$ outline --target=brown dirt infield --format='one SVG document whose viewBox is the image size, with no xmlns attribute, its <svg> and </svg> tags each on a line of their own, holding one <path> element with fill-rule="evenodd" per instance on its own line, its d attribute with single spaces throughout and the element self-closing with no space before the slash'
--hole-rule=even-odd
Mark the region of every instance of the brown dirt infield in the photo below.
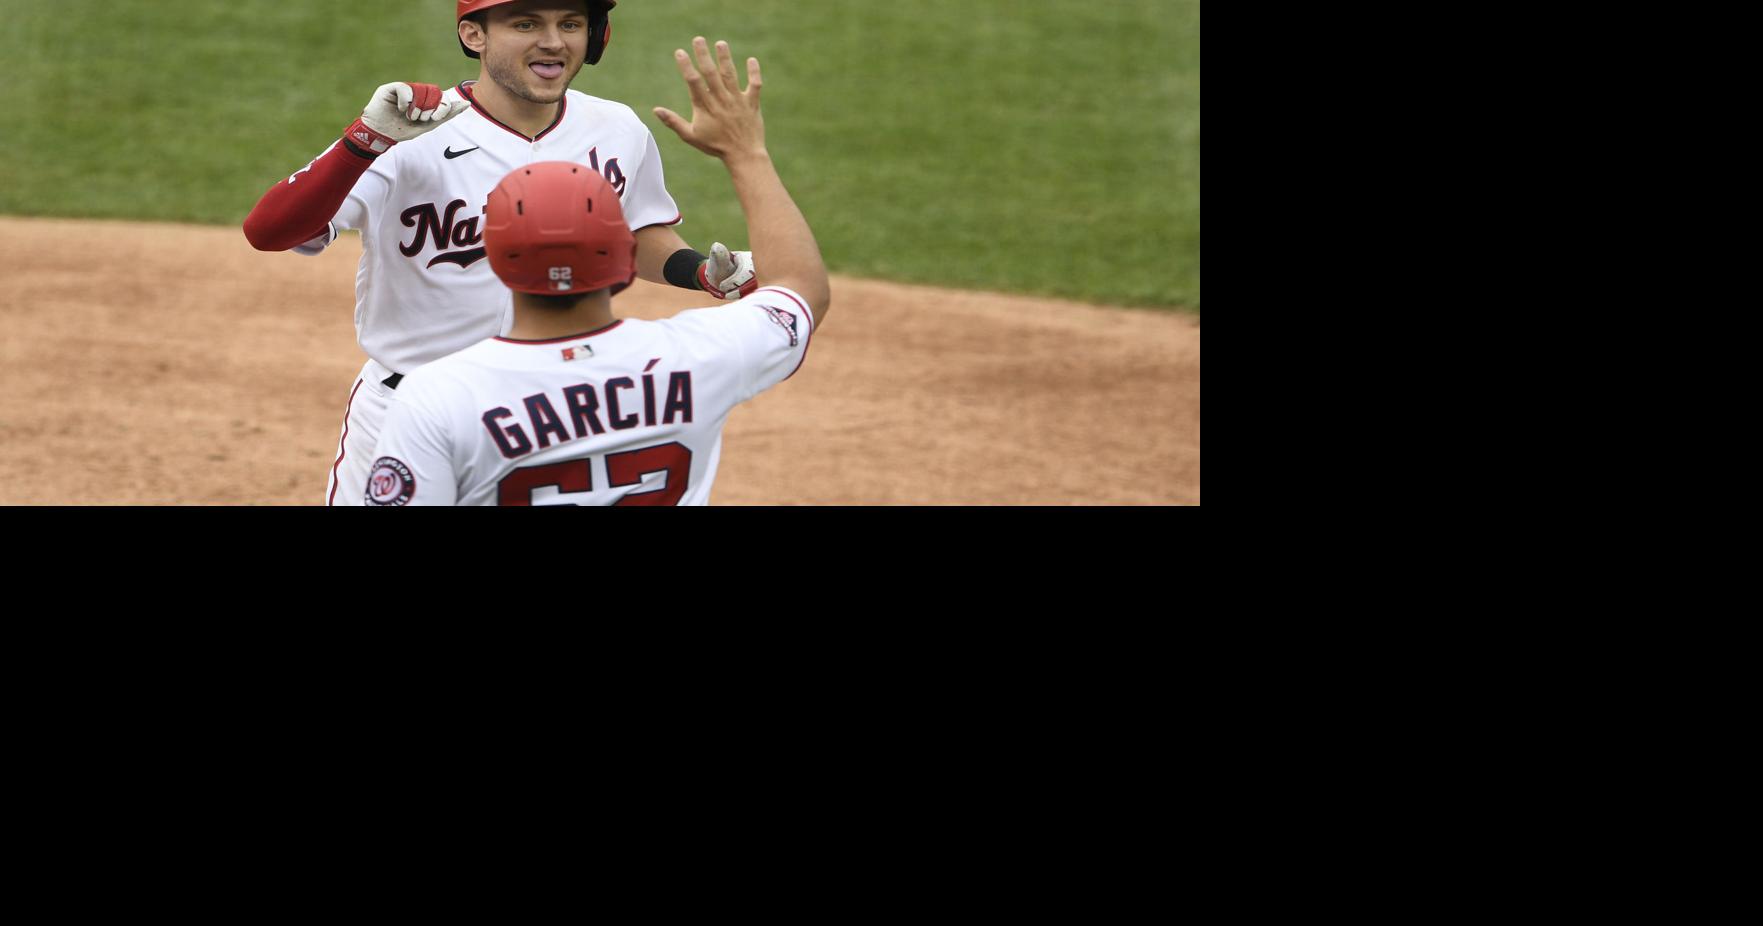
<svg viewBox="0 0 1763 926">
<path fill-rule="evenodd" d="M 318 259 L 256 252 L 231 228 L 0 217 L 0 386 L 0 505 L 319 505 L 348 393 L 364 358 L 353 339 L 353 288 L 360 241 L 348 235 Z M 732 413 L 712 502 L 720 504 L 1200 504 L 1200 331 L 1194 317 L 834 277 L 834 310 L 797 376 Z M 639 283 L 613 303 L 620 316 L 657 318 L 704 302 L 686 291 Z"/>
</svg>

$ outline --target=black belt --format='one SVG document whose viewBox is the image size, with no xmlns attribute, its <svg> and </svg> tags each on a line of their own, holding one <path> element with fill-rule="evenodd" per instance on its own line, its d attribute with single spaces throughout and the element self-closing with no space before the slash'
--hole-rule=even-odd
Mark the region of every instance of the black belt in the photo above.
<svg viewBox="0 0 1763 926">
<path fill-rule="evenodd" d="M 393 373 L 382 381 L 382 385 L 392 389 L 396 389 L 403 378 L 403 374 Z"/>
</svg>

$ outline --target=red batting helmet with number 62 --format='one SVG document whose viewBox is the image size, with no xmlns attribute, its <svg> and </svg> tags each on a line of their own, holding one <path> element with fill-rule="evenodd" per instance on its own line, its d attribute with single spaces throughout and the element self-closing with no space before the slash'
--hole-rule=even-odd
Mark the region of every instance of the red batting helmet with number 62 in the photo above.
<svg viewBox="0 0 1763 926">
<path fill-rule="evenodd" d="M 585 165 L 553 160 L 519 168 L 507 175 L 489 195 L 486 206 L 484 242 L 491 268 L 510 289 L 525 293 L 551 295 L 582 293 L 610 287 L 614 295 L 629 286 L 636 274 L 636 239 L 628 226 L 617 193 L 598 172 Z"/>
<path fill-rule="evenodd" d="M 588 65 L 597 64 L 610 40 L 610 10 L 616 6 L 618 0 L 585 0 L 585 7 L 588 14 L 590 34 L 585 59 Z M 515 0 L 457 0 L 456 23 L 477 12 L 519 1 Z M 478 53 L 466 47 L 461 40 L 461 47 L 467 56 L 475 59 L 480 57 Z"/>
</svg>

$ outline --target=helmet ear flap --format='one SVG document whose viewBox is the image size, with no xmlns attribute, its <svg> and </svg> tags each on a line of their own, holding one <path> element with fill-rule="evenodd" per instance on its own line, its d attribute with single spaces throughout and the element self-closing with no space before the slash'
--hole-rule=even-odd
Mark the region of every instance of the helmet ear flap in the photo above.
<svg viewBox="0 0 1763 926">
<path fill-rule="evenodd" d="M 610 8 L 596 5 L 589 12 L 590 33 L 585 60 L 588 65 L 597 65 L 610 41 L 611 26 L 610 21 Z"/>
</svg>

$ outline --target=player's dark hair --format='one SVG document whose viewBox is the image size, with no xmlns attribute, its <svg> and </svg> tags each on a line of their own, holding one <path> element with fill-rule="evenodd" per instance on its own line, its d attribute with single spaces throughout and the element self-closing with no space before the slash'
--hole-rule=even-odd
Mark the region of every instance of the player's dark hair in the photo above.
<svg viewBox="0 0 1763 926">
<path fill-rule="evenodd" d="M 489 14 L 489 10 L 479 10 L 464 17 L 461 21 L 470 21 L 475 23 L 482 29 L 486 31 Z M 595 0 L 583 0 L 584 14 L 591 14 L 598 8 L 602 8 L 606 5 Z"/>
</svg>

